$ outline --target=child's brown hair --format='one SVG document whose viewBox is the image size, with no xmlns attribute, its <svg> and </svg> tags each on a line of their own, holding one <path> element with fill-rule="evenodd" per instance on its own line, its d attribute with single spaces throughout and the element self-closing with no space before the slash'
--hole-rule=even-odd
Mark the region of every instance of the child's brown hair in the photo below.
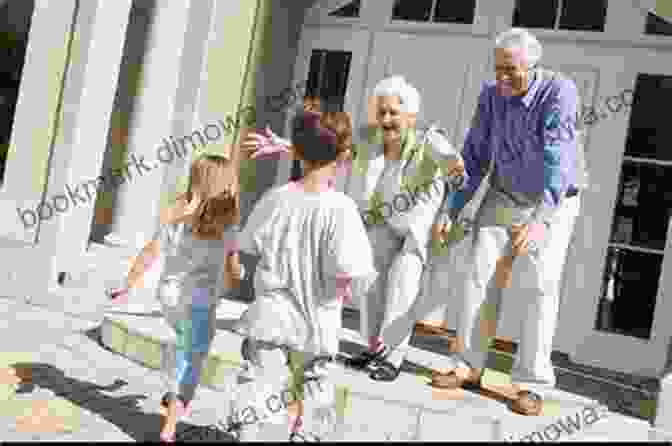
<svg viewBox="0 0 672 446">
<path fill-rule="evenodd" d="M 191 166 L 187 191 L 183 196 L 187 203 L 193 199 L 195 192 L 199 194 L 202 200 L 195 214 L 192 230 L 195 235 L 206 238 L 216 237 L 220 235 L 227 224 L 240 224 L 239 175 L 237 150 L 233 149 L 230 157 L 215 155 L 204 155 L 194 160 Z"/>
<path fill-rule="evenodd" d="M 327 112 L 320 114 L 312 112 L 303 112 L 296 116 L 292 123 L 293 143 L 296 154 L 303 160 L 322 166 L 337 160 L 340 155 L 352 149 L 352 126 L 350 116 L 344 112 Z"/>
</svg>

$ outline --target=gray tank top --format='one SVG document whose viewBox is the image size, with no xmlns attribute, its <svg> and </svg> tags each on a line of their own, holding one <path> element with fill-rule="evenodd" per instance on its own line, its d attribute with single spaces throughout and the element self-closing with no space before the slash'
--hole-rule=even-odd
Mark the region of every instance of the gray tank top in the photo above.
<svg viewBox="0 0 672 446">
<path fill-rule="evenodd" d="M 164 225 L 159 228 L 154 239 L 161 242 L 162 259 L 163 265 L 158 291 L 158 297 L 164 305 L 171 307 L 194 304 L 196 298 L 202 305 L 212 305 L 217 303 L 216 292 L 224 271 L 225 247 L 235 239 L 239 230 L 237 225 L 227 228 L 222 240 L 210 240 L 198 239 L 192 235 L 191 226 L 186 223 Z M 195 298 L 194 289 L 202 289 Z"/>
</svg>

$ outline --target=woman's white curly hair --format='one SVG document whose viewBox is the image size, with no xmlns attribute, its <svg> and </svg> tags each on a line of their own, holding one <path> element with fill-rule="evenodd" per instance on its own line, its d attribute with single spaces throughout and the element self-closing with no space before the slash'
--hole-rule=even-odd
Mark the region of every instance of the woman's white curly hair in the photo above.
<svg viewBox="0 0 672 446">
<path fill-rule="evenodd" d="M 409 113 L 415 114 L 419 113 L 420 107 L 420 95 L 416 88 L 415 88 L 407 82 L 403 76 L 395 75 L 382 80 L 374 87 L 373 96 L 380 97 L 391 96 L 395 96 L 399 97 L 402 107 L 402 111 Z"/>
</svg>

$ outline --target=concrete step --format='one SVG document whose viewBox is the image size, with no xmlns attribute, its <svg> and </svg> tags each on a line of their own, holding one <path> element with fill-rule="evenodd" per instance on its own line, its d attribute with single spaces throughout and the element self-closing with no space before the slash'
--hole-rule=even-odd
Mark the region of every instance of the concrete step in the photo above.
<svg viewBox="0 0 672 446">
<path fill-rule="evenodd" d="M 431 387 L 425 375 L 404 372 L 394 383 L 374 382 L 363 373 L 350 370 L 337 364 L 332 373 L 337 403 L 335 409 L 337 421 L 326 437 L 335 441 L 361 440 L 390 441 L 507 441 L 530 438 L 534 441 L 554 439 L 573 441 L 578 438 L 615 441 L 625 438 L 641 441 L 672 437 L 660 432 L 653 435 L 647 422 L 611 413 L 593 400 L 555 389 L 545 395 L 544 413 L 538 417 L 526 417 L 511 413 L 504 404 L 476 393 L 461 391 L 441 391 Z M 175 341 L 174 334 L 155 308 L 145 307 L 144 313 L 132 313 L 121 309 L 105 312 L 101 327 L 101 341 L 109 349 L 154 369 L 160 369 Z M 221 392 L 224 399 L 232 392 L 231 383 L 243 362 L 240 352 L 242 337 L 227 330 L 248 306 L 244 303 L 225 301 L 217 309 L 218 330 L 202 378 L 202 385 Z M 412 348 L 408 360 L 419 365 L 450 368 L 452 363 L 451 357 Z M 487 369 L 484 380 L 487 387 L 510 383 L 508 375 Z M 364 346 L 365 342 L 355 330 L 343 329 L 343 341 Z M 269 422 L 263 425 L 269 439 L 275 435 L 278 427 Z M 309 417 L 311 428 L 324 430 L 315 419 Z"/>
</svg>

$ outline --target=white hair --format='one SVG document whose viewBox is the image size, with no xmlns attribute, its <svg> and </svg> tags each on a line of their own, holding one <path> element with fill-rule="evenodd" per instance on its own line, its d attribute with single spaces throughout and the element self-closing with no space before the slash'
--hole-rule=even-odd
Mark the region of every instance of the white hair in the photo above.
<svg viewBox="0 0 672 446">
<path fill-rule="evenodd" d="M 495 40 L 496 48 L 501 49 L 506 49 L 519 48 L 525 50 L 527 57 L 527 61 L 530 67 L 536 65 L 541 58 L 542 54 L 542 46 L 535 36 L 530 33 L 526 30 L 521 28 L 513 28 L 498 35 Z"/>
<path fill-rule="evenodd" d="M 398 76 L 392 76 L 382 80 L 376 85 L 373 92 L 373 96 L 383 97 L 386 96 L 395 96 L 399 97 L 402 107 L 402 111 L 415 114 L 419 113 L 420 107 L 420 95 L 416 88 L 406 82 L 405 77 L 396 75 Z"/>
</svg>

